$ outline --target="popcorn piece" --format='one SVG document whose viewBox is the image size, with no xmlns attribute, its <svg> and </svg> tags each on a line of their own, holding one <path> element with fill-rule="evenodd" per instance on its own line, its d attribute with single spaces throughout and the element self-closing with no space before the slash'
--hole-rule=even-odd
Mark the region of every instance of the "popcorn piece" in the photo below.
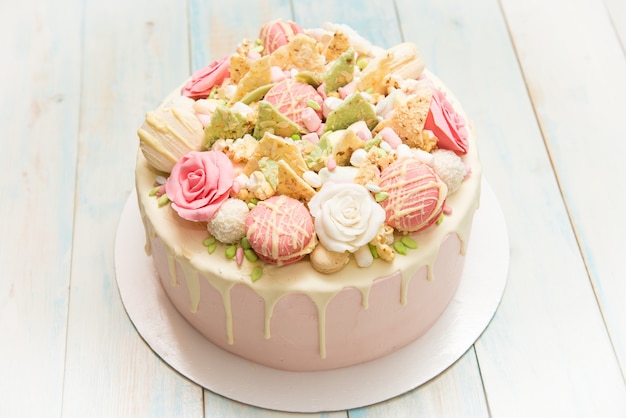
<svg viewBox="0 0 626 418">
<path fill-rule="evenodd" d="M 376 57 L 369 62 L 362 72 L 360 80 L 358 85 L 360 90 L 366 91 L 370 89 L 374 92 L 385 94 L 387 89 L 386 84 L 382 81 L 390 74 L 396 74 L 403 79 L 417 79 L 421 74 L 425 67 L 416 45 L 406 42 L 394 46 L 386 51 L 383 55 Z"/>
<path fill-rule="evenodd" d="M 376 165 L 372 164 L 366 164 L 359 167 L 356 177 L 354 178 L 354 182 L 365 186 L 368 185 L 378 185 L 380 182 L 380 170 Z"/>
<path fill-rule="evenodd" d="M 402 140 L 402 142 L 414 148 L 419 148 L 429 152 L 435 148 L 437 144 L 437 139 L 433 137 L 423 135 L 422 131 L 429 111 L 432 94 L 432 87 L 430 82 L 423 82 L 418 94 L 411 96 L 403 103 L 397 106 L 393 111 L 390 117 L 380 122 L 373 131 L 377 133 L 386 127 L 390 127 Z"/>
<path fill-rule="evenodd" d="M 257 170 L 251 173 L 246 187 L 251 195 L 256 198 L 260 200 L 265 200 L 273 196 L 275 192 L 271 185 L 262 172 Z"/>
<path fill-rule="evenodd" d="M 383 224 L 379 230 L 375 238 L 370 243 L 375 247 L 380 258 L 385 261 L 390 262 L 394 260 L 395 256 L 395 252 L 392 246 L 394 240 L 393 237 L 393 228 L 386 224 Z"/>
</svg>

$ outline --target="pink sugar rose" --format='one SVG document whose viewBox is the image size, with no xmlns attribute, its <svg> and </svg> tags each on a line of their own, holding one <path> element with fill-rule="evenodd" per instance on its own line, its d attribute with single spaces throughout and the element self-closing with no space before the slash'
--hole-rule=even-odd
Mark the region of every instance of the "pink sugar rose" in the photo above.
<svg viewBox="0 0 626 418">
<path fill-rule="evenodd" d="M 233 184 L 234 176 L 234 170 L 231 162 L 227 156 L 221 152 L 211 151 L 200 152 L 192 151 L 185 155 L 175 164 L 165 185 L 166 194 L 172 203 L 172 207 L 182 218 L 192 221 L 208 221 L 216 213 L 220 206 L 228 197 Z"/>
<path fill-rule="evenodd" d="M 468 133 L 465 127 L 466 123 L 462 116 L 456 112 L 452 105 L 441 91 L 437 89 L 433 89 L 433 94 L 428 115 L 424 126 L 424 130 L 431 130 L 438 140 L 438 147 L 453 151 L 460 155 L 466 154 L 468 150 Z"/>
<path fill-rule="evenodd" d="M 214 62 L 208 66 L 200 69 L 193 73 L 191 78 L 182 89 L 181 94 L 194 99 L 203 99 L 208 97 L 213 87 L 221 85 L 224 80 L 230 76 L 230 55 Z"/>
</svg>

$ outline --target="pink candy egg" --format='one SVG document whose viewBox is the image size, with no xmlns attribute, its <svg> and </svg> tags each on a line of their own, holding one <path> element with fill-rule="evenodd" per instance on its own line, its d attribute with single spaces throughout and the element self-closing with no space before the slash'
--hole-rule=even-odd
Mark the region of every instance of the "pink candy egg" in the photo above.
<svg viewBox="0 0 626 418">
<path fill-rule="evenodd" d="M 303 203 L 291 197 L 282 195 L 272 197 L 257 204 L 249 213 L 246 219 L 246 235 L 252 248 L 261 259 L 268 262 L 282 265 L 294 262 L 299 260 L 312 251 L 316 243 L 313 220 L 309 212 Z"/>
<path fill-rule="evenodd" d="M 420 231 L 435 223 L 442 213 L 448 188 L 430 166 L 415 159 L 404 159 L 394 162 L 382 171 L 380 186 L 382 192 L 388 193 L 388 197 L 382 201 L 381 205 L 386 212 L 386 221 L 389 225 L 402 232 L 415 232 Z"/>
</svg>

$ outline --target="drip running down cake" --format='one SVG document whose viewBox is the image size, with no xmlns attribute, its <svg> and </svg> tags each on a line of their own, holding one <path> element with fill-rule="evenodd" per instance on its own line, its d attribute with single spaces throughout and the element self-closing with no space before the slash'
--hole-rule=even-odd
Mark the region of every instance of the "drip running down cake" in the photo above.
<svg viewBox="0 0 626 418">
<path fill-rule="evenodd" d="M 146 245 L 168 299 L 192 326 L 213 344 L 252 362 L 283 370 L 312 371 L 335 369 L 374 360 L 406 346 L 429 330 L 450 303 L 461 279 L 474 214 L 479 204 L 481 172 L 474 132 L 457 100 L 425 66 L 415 44 L 405 42 L 386 49 L 373 45 L 347 25 L 326 23 L 320 28 L 304 29 L 294 22 L 278 20 L 263 25 L 256 39 L 243 39 L 232 53 L 200 69 L 148 114 L 138 133 L 140 148 L 135 169 L 138 203 L 146 234 Z"/>
</svg>

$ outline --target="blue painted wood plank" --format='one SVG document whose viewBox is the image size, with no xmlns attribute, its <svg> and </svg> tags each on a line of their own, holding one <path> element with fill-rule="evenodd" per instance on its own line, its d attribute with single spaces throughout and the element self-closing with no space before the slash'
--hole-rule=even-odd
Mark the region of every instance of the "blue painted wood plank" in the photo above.
<svg viewBox="0 0 626 418">
<path fill-rule="evenodd" d="M 81 32 L 81 2 L 67 0 L 68 11 L 63 13 L 50 2 L 33 0 L 4 6 L 0 15 L 0 61 L 0 92 L 4 98 L 0 103 L 0 125 L 3 129 L 0 165 L 2 172 L 0 181 L 0 287 L 0 416 L 59 416 L 61 412 L 69 281 L 72 246 L 73 207 L 78 134 L 81 50 L 80 39 L 74 35 Z"/>
<path fill-rule="evenodd" d="M 155 108 L 163 97 L 189 74 L 186 6 L 182 3 L 174 4 L 166 1 L 88 2 L 84 10 L 84 51 L 81 102 L 79 154 L 77 172 L 74 243 L 67 343 L 67 362 L 64 386 L 63 417 L 181 417 L 198 418 L 203 415 L 202 389 L 183 378 L 158 358 L 141 338 L 127 316 L 118 293 L 114 268 L 114 241 L 118 220 L 129 193 L 134 186 L 134 168 L 138 142 L 136 132 L 143 120 L 146 110 Z"/>
</svg>

